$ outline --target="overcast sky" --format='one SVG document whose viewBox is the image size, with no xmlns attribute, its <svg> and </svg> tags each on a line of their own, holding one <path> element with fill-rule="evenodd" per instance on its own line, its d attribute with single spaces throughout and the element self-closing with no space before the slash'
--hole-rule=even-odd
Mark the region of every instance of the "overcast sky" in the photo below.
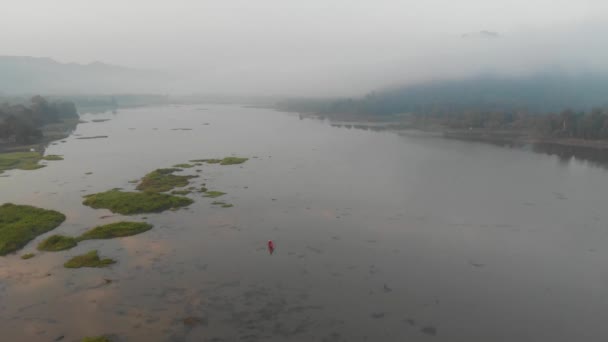
<svg viewBox="0 0 608 342">
<path fill-rule="evenodd" d="M 410 1 L 368 0 L 166 0 L 0 0 L 0 54 L 50 57 L 62 62 L 88 63 L 97 61 L 131 67 L 166 70 L 182 75 L 183 80 L 174 90 L 225 93 L 331 95 L 355 95 L 380 87 L 435 78 L 458 77 L 485 71 L 520 73 L 546 66 L 570 68 L 605 68 L 608 63 L 608 0 L 414 0 Z M 482 30 L 498 32 L 499 38 L 489 38 L 482 35 L 461 35 Z"/>
</svg>

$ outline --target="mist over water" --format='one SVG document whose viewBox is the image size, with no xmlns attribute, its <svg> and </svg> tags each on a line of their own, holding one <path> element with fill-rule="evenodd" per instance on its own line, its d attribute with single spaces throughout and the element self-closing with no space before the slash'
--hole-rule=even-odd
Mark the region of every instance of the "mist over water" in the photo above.
<svg viewBox="0 0 608 342">
<path fill-rule="evenodd" d="M 608 161 L 608 0 L 374 0 L 187 0 L 161 1 L 139 0 L 3 0 L 0 9 L 0 210 L 0 307 L 0 341 L 85 341 L 85 337 L 106 336 L 95 342 L 148 341 L 194 342 L 499 341 L 536 342 L 604 341 L 608 339 L 606 288 Z M 68 269 L 65 261 L 95 251 L 110 267 Z M 52 215 L 59 226 L 36 237 L 35 211 Z M 53 252 L 36 248 L 55 233 L 74 245 L 69 249 Z M 102 232 L 107 224 L 124 221 L 151 230 Z M 103 239 L 81 239 L 94 226 Z M 148 214 L 120 215 L 131 210 Z"/>
<path fill-rule="evenodd" d="M 454 1 L 441 0 L 425 1 L 307 1 L 303 3 L 267 0 L 261 2 L 208 0 L 204 1 L 182 0 L 170 3 L 143 1 L 83 1 L 67 0 L 52 2 L 31 0 L 9 1 L 5 5 L 11 12 L 0 24 L 0 39 L 3 43 L 3 55 L 51 57 L 61 62 L 87 64 L 96 61 L 138 69 L 161 71 L 172 76 L 162 82 L 142 82 L 129 84 L 131 91 L 166 93 L 194 93 L 308 96 L 357 96 L 378 88 L 429 81 L 476 76 L 483 72 L 515 77 L 552 68 L 569 71 L 607 71 L 608 4 L 598 0 L 573 1 L 523 0 L 505 2 L 472 0 Z M 124 81 L 114 83 L 115 91 L 126 92 Z"/>
</svg>

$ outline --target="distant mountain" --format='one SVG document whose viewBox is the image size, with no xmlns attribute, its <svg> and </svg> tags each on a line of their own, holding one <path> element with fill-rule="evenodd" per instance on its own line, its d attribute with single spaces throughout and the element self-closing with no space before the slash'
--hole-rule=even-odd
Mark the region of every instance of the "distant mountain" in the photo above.
<svg viewBox="0 0 608 342">
<path fill-rule="evenodd" d="M 163 92 L 169 77 L 159 72 L 132 69 L 96 62 L 88 64 L 61 63 L 49 58 L 41 58 L 22 56 L 0 56 L 0 94 L 35 94 L 39 93 L 48 94 L 80 94 L 129 92 L 133 93 L 152 92 Z"/>
<path fill-rule="evenodd" d="M 291 100 L 281 104 L 282 108 L 286 110 L 326 113 L 387 115 L 403 113 L 415 113 L 436 114 L 459 113 L 470 111 L 492 111 L 509 112 L 524 111 L 536 114 L 540 114 L 571 109 L 579 111 L 608 106 L 608 73 L 587 73 L 543 72 L 521 77 L 487 76 L 456 80 L 430 82 L 375 91 L 361 98 L 327 100 Z"/>
</svg>

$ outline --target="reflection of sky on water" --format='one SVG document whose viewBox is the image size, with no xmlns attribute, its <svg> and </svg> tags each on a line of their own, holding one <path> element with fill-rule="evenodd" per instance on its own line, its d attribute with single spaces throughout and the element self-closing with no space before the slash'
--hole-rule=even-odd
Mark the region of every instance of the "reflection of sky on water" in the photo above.
<svg viewBox="0 0 608 342">
<path fill-rule="evenodd" d="M 108 139 L 74 140 L 50 146 L 48 153 L 64 155 L 65 159 L 35 171 L 11 171 L 0 180 L 0 202 L 25 203 L 61 211 L 68 217 L 64 225 L 30 243 L 18 254 L 0 258 L 0 330 L 10 341 L 77 340 L 87 335 L 114 334 L 127 341 L 197 341 L 222 337 L 227 341 L 322 341 L 481 340 L 556 341 L 593 340 L 608 335 L 600 313 L 608 309 L 599 298 L 607 295 L 601 270 L 606 256 L 606 170 L 573 160 L 564 166 L 551 156 L 484 145 L 342 128 L 273 111 L 232 106 L 210 106 L 207 112 L 181 106 L 124 110 L 115 115 L 99 114 L 113 120 L 79 125 L 76 133 L 82 136 L 109 135 Z M 202 170 L 194 185 L 227 192 L 220 200 L 236 205 L 232 208 L 218 208 L 197 192 L 190 195 L 196 202 L 185 210 L 130 217 L 138 221 L 144 218 L 156 227 L 142 235 L 118 239 L 84 241 L 70 251 L 40 254 L 27 261 L 18 256 L 35 251 L 36 243 L 51 234 L 77 235 L 96 225 L 118 221 L 125 217 L 82 206 L 82 195 L 117 187 L 134 189 L 130 181 L 154 169 L 200 158 L 230 155 L 257 156 L 241 166 L 205 165 L 184 171 L 190 175 Z M 69 257 L 95 249 L 119 262 L 106 269 L 65 270 L 62 265 Z M 267 240 L 276 242 L 275 253 L 268 255 Z M 170 130 L 187 126 L 192 131 Z"/>
</svg>

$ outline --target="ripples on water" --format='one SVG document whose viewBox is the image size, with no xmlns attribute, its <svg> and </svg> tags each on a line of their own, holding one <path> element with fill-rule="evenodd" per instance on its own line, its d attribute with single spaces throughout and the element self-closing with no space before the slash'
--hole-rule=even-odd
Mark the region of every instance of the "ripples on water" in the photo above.
<svg viewBox="0 0 608 342">
<path fill-rule="evenodd" d="M 189 106 L 128 109 L 112 114 L 83 115 L 83 120 L 106 119 L 110 121 L 81 124 L 67 142 L 49 146 L 47 153 L 63 155 L 65 159 L 35 171 L 12 171 L 0 180 L 0 201 L 30 204 L 65 212 L 68 221 L 51 233 L 78 234 L 95 225 L 116 221 L 124 217 L 81 205 L 82 195 L 118 187 L 133 189 L 132 181 L 152 170 L 200 158 L 212 158 L 235 154 L 252 158 L 246 164 L 227 167 L 202 165 L 201 180 L 211 189 L 228 192 L 224 199 L 236 207 L 223 209 L 211 205 L 212 200 L 193 194 L 196 202 L 186 210 L 144 215 L 156 228 L 141 235 L 119 239 L 85 241 L 70 251 L 41 254 L 27 261 L 18 256 L 33 251 L 40 237 L 17 254 L 0 259 L 0 328 L 4 339 L 12 341 L 75 341 L 85 336 L 110 334 L 122 341 L 577 341 L 603 340 L 608 334 L 602 313 L 608 309 L 605 269 L 608 213 L 604 208 L 608 194 L 607 170 L 572 159 L 565 162 L 554 156 L 473 143 L 333 127 L 326 123 L 268 110 L 233 106 L 209 106 L 203 111 Z M 93 249 L 120 262 L 108 269 L 63 269 L 65 259 Z M 275 253 L 268 254 L 267 240 L 276 242 Z M 104 139 L 77 139 L 95 136 L 109 136 Z"/>
</svg>

